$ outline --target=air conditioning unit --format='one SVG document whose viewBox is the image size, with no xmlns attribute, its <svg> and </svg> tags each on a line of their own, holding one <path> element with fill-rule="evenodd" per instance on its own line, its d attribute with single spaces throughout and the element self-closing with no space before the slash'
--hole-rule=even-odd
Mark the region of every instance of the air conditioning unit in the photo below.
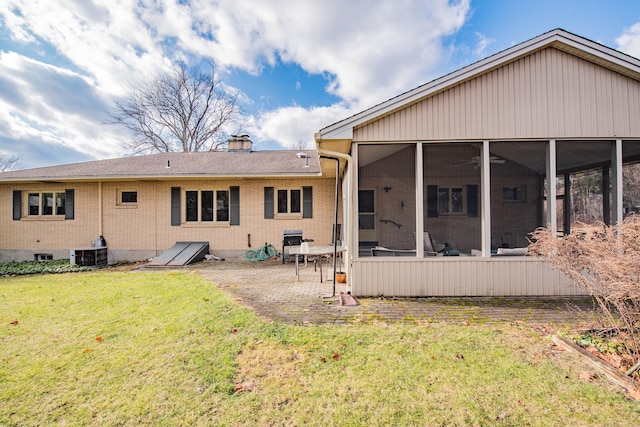
<svg viewBox="0 0 640 427">
<path fill-rule="evenodd" d="M 72 249 L 70 252 L 70 265 L 89 266 L 104 266 L 108 264 L 107 259 L 107 247 L 92 247 L 90 248 L 84 248 Z"/>
</svg>

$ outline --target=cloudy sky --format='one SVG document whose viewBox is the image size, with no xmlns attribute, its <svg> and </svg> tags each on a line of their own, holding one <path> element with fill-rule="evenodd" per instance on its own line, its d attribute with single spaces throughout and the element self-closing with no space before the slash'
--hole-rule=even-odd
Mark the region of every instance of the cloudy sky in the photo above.
<svg viewBox="0 0 640 427">
<path fill-rule="evenodd" d="M 255 149 L 293 148 L 300 142 L 312 148 L 314 131 L 454 70 L 553 29 L 561 28 L 640 58 L 640 1 L 632 0 L 278 0 L 4 0 L 0 3 L 0 154 L 19 156 L 22 168 L 27 168 L 123 156 L 126 134 L 114 126 L 105 124 L 116 100 L 124 98 L 135 83 L 167 69 L 178 60 L 193 64 L 213 60 L 227 88 L 239 91 L 242 107 L 248 116 L 245 131 L 251 134 Z"/>
</svg>

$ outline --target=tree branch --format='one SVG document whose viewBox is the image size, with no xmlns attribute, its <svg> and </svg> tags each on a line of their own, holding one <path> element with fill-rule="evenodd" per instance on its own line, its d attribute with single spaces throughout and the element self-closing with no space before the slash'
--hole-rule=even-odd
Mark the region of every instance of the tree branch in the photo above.
<svg viewBox="0 0 640 427">
<path fill-rule="evenodd" d="M 126 144 L 136 153 L 182 151 L 186 152 L 211 150 L 219 147 L 224 135 L 224 128 L 239 123 L 242 118 L 242 112 L 237 102 L 237 94 L 231 94 L 224 91 L 218 81 L 213 64 L 209 64 L 210 70 L 203 71 L 199 68 L 188 69 L 184 64 L 178 64 L 173 71 L 146 82 L 133 89 L 125 100 L 117 103 L 114 111 L 110 116 L 110 123 L 120 125 L 130 133 L 133 139 Z"/>
</svg>

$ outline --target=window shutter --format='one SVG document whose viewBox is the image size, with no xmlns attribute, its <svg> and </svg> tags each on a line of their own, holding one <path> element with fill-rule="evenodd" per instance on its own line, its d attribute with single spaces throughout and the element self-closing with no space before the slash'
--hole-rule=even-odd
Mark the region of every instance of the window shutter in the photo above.
<svg viewBox="0 0 640 427">
<path fill-rule="evenodd" d="M 478 185 L 467 185 L 467 215 L 470 217 L 478 217 Z"/>
<path fill-rule="evenodd" d="M 180 203 L 181 191 L 180 187 L 171 187 L 171 226 L 180 226 Z"/>
<path fill-rule="evenodd" d="M 264 219 L 274 219 L 274 187 L 264 187 Z"/>
<path fill-rule="evenodd" d="M 74 207 L 75 203 L 74 198 L 74 189 L 66 189 L 65 192 L 65 220 L 73 220 L 74 218 Z"/>
<path fill-rule="evenodd" d="M 438 217 L 438 185 L 427 185 L 427 217 Z"/>
<path fill-rule="evenodd" d="M 312 205 L 313 207 L 312 198 L 313 200 L 312 193 L 312 186 L 303 187 L 303 213 L 302 218 L 313 218 L 313 212 Z"/>
<path fill-rule="evenodd" d="M 240 225 L 240 205 L 239 186 L 230 186 L 230 225 Z"/>
<path fill-rule="evenodd" d="M 22 215 L 22 191 L 20 190 L 14 190 L 13 193 L 13 220 L 20 220 Z"/>
</svg>

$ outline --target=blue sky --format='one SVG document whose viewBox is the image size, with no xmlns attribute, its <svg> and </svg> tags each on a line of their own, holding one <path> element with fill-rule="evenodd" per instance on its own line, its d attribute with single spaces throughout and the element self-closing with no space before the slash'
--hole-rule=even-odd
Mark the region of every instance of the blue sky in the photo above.
<svg viewBox="0 0 640 427">
<path fill-rule="evenodd" d="M 129 136 L 117 127 L 104 124 L 115 102 L 125 96 L 131 86 L 169 68 L 175 61 L 213 61 L 228 90 L 238 91 L 247 120 L 244 130 L 252 136 L 255 150 L 294 148 L 301 143 L 311 149 L 315 131 L 438 77 L 555 28 L 561 28 L 640 58 L 640 3 L 636 0 L 421 0 L 312 0 L 4 0 L 0 5 L 0 153 L 19 156 L 22 168 L 27 168 L 123 156 L 127 154 L 121 145 Z"/>
</svg>

